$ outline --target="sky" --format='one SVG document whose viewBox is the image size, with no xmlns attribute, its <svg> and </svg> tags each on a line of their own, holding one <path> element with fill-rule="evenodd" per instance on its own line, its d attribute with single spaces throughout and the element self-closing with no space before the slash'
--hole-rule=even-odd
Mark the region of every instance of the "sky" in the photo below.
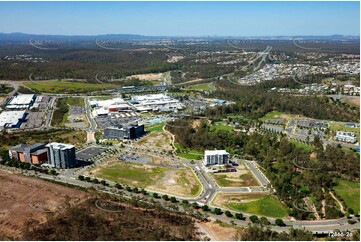
<svg viewBox="0 0 361 242">
<path fill-rule="evenodd" d="M 136 34 L 152 36 L 256 36 L 330 35 L 337 34 L 360 36 L 360 2 L 354 2 L 0 2 L 0 32 L 7 33 L 17 32 L 37 34 L 86 35 L 111 34 Z"/>
</svg>

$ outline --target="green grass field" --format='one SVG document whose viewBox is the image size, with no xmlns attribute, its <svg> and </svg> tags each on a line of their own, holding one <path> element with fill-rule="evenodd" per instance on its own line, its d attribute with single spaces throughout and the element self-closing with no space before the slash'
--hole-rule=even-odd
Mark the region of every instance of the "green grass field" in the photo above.
<svg viewBox="0 0 361 242">
<path fill-rule="evenodd" d="M 266 115 L 261 118 L 259 118 L 259 120 L 264 121 L 268 119 L 274 119 L 281 118 L 281 115 L 284 114 L 285 114 L 285 113 L 277 111 L 273 111 L 266 114 Z"/>
<path fill-rule="evenodd" d="M 293 139 L 292 140 L 291 138 L 290 143 L 294 144 L 297 148 L 301 149 L 304 153 L 308 153 L 312 151 L 313 149 L 313 147 L 311 145 L 305 144 L 301 142 L 297 141 Z"/>
<path fill-rule="evenodd" d="M 145 130 L 149 132 L 162 131 L 163 129 L 164 124 L 160 123 L 161 124 L 156 124 L 147 126 L 145 129 Z"/>
<path fill-rule="evenodd" d="M 24 85 L 30 88 L 35 91 L 39 92 L 50 93 L 85 93 L 94 91 L 105 90 L 119 87 L 117 85 L 103 84 L 95 84 L 83 82 L 67 81 L 50 80 L 48 81 L 37 81 L 37 83 L 27 82 L 24 83 Z"/>
<path fill-rule="evenodd" d="M 201 190 L 202 190 L 202 186 L 199 180 L 195 177 L 193 178 L 196 180 L 196 184 L 193 184 L 192 188 L 191 186 L 190 189 L 190 195 L 194 197 L 200 194 Z M 186 175 L 184 170 L 180 170 L 178 171 L 179 177 L 177 180 L 177 183 L 186 186 L 187 184 L 191 184 L 192 183 L 188 180 L 187 175 Z M 191 173 L 192 172 L 193 176 L 195 176 L 193 173 L 190 168 L 186 168 L 189 169 Z"/>
<path fill-rule="evenodd" d="M 183 158 L 190 160 L 199 160 L 203 158 L 203 153 L 198 151 L 189 149 L 185 149 L 182 147 L 177 143 L 174 144 L 174 145 L 177 150 L 178 151 L 176 155 Z"/>
<path fill-rule="evenodd" d="M 360 183 L 341 179 L 335 179 L 335 180 L 338 184 L 338 185 L 334 187 L 335 193 L 343 198 L 345 202 L 348 207 L 353 209 L 356 215 L 360 210 Z"/>
<path fill-rule="evenodd" d="M 213 131 L 221 130 L 226 131 L 232 131 L 233 129 L 233 127 L 226 125 L 222 123 L 216 123 L 210 127 L 210 130 Z"/>
<path fill-rule="evenodd" d="M 197 90 L 201 91 L 203 90 L 208 91 L 212 91 L 217 89 L 211 84 L 213 83 L 203 83 L 201 84 L 197 84 L 188 86 L 184 89 L 189 90 Z"/>
<path fill-rule="evenodd" d="M 287 208 L 275 197 L 270 195 L 266 195 L 254 201 L 243 203 L 236 202 L 232 202 L 228 203 L 228 207 L 231 209 L 247 213 L 250 213 L 262 216 L 265 216 L 281 218 L 286 216 L 288 215 L 287 210 Z"/>
<path fill-rule="evenodd" d="M 127 162 L 117 162 L 119 163 L 109 166 L 105 167 L 101 167 L 95 174 L 96 177 L 107 180 L 133 186 L 141 187 L 143 188 L 147 186 L 152 185 L 160 178 L 164 175 L 167 170 L 167 168 L 156 167 L 148 168 L 142 165 L 135 164 Z"/>
</svg>

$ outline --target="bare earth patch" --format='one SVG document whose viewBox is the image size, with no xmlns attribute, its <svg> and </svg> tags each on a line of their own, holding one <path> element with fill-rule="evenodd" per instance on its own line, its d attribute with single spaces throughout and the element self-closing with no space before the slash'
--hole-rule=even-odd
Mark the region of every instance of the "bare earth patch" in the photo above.
<svg viewBox="0 0 361 242">
<path fill-rule="evenodd" d="M 170 143 L 170 139 L 168 135 L 164 132 L 153 132 L 143 138 L 134 144 L 135 147 L 139 147 L 144 148 L 151 150 L 170 151 L 174 150 Z"/>
<path fill-rule="evenodd" d="M 201 233 L 201 237 L 207 237 L 211 239 L 211 241 L 234 241 L 236 237 L 237 231 L 237 229 L 233 227 L 229 226 L 223 226 L 215 222 L 214 219 L 209 219 L 212 221 L 206 223 L 202 222 L 200 223 L 196 223 L 196 225 L 199 229 L 197 230 Z"/>
<path fill-rule="evenodd" d="M 353 105 L 360 106 L 360 97 L 353 97 L 351 98 L 346 98 L 345 101 L 350 104 Z"/>
<path fill-rule="evenodd" d="M 149 186 L 146 188 L 148 189 L 162 193 L 170 194 L 183 197 L 190 198 L 194 198 L 196 194 L 192 194 L 192 188 L 195 189 L 195 187 L 200 185 L 198 181 L 194 176 L 194 175 L 190 169 L 172 169 L 168 171 L 163 177 L 157 181 L 155 185 Z"/>
<path fill-rule="evenodd" d="M 150 73 L 148 74 L 144 74 L 134 75 L 126 77 L 126 79 L 129 79 L 136 78 L 140 80 L 144 80 L 148 81 L 161 79 L 163 74 L 164 73 Z"/>
<path fill-rule="evenodd" d="M 239 193 L 218 193 L 213 200 L 211 204 L 215 206 L 226 208 L 227 208 L 227 204 L 231 201 L 235 201 L 245 203 L 251 202 L 257 200 L 263 196 L 267 194 L 268 193 L 254 193 L 250 194 L 246 193 L 241 194 Z"/>
<path fill-rule="evenodd" d="M 48 182 L 39 179 L 20 176 L 2 171 L 0 171 L 0 180 L 1 184 L 0 189 L 0 235 L 4 237 L 1 239 L 9 239 L 17 237 L 21 234 L 24 223 L 28 220 L 32 219 L 41 222 L 45 222 L 48 215 L 59 213 L 65 207 L 67 202 L 71 205 L 77 204 L 86 200 L 89 196 L 88 194 L 80 190 L 68 188 L 63 186 Z"/>
<path fill-rule="evenodd" d="M 238 171 L 234 172 L 216 173 L 212 174 L 215 178 L 216 182 L 221 186 L 229 187 L 248 186 L 259 186 L 259 184 L 248 169 L 246 168 L 244 164 L 240 164 L 240 165 L 236 167 Z M 224 177 L 225 176 L 227 177 L 222 179 L 222 180 L 226 180 L 227 184 L 223 184 L 223 183 L 219 181 L 221 178 L 219 177 Z M 219 178 L 217 179 L 218 176 Z"/>
</svg>

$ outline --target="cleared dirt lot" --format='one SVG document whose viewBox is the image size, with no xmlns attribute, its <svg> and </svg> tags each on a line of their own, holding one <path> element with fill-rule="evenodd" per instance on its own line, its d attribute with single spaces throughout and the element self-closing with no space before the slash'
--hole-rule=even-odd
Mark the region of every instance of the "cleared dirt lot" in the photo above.
<svg viewBox="0 0 361 242">
<path fill-rule="evenodd" d="M 164 73 L 151 73 L 147 74 L 144 74 L 134 75 L 126 77 L 126 79 L 138 78 L 140 80 L 144 80 L 148 81 L 161 79 L 163 74 Z"/>
<path fill-rule="evenodd" d="M 237 228 L 233 226 L 227 224 L 221 223 L 217 223 L 212 217 L 209 222 L 200 222 L 196 223 L 198 230 L 201 234 L 202 239 L 203 238 L 207 237 L 211 239 L 211 241 L 232 241 L 237 240 Z"/>
<path fill-rule="evenodd" d="M 41 222 L 46 222 L 47 216 L 61 212 L 67 202 L 71 205 L 77 204 L 85 200 L 89 197 L 89 194 L 76 189 L 69 188 L 38 179 L 25 177 L 5 172 L 6 171 L 0 171 L 0 235 L 0 239 L 9 239 L 18 237 L 21 233 L 24 223 L 28 220 L 32 219 Z"/>
<path fill-rule="evenodd" d="M 145 148 L 151 150 L 170 151 L 174 150 L 173 149 L 171 145 L 170 139 L 168 135 L 164 132 L 160 132 L 154 132 L 144 137 L 133 145 L 137 147 Z"/>
<path fill-rule="evenodd" d="M 343 100 L 350 104 L 358 106 L 360 106 L 360 97 L 354 97 L 350 98 L 347 98 Z"/>
<path fill-rule="evenodd" d="M 212 174 L 218 185 L 222 187 L 226 187 L 253 186 L 259 186 L 259 184 L 248 169 L 246 168 L 244 164 L 241 164 L 235 168 L 237 168 L 236 172 L 214 173 Z"/>
<path fill-rule="evenodd" d="M 201 191 L 201 185 L 194 175 L 190 169 L 172 169 L 167 171 L 163 177 L 157 181 L 155 185 L 150 186 L 146 187 L 151 190 L 160 192 L 161 193 L 171 194 L 173 195 L 180 196 L 188 198 L 193 198 L 197 196 Z"/>
</svg>

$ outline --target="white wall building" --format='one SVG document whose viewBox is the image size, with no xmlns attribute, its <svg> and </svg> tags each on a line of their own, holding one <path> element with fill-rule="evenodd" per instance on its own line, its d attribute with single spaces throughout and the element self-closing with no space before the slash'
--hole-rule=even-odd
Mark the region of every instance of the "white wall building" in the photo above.
<svg viewBox="0 0 361 242">
<path fill-rule="evenodd" d="M 224 150 L 206 150 L 204 154 L 204 160 L 203 162 L 205 166 L 214 165 L 224 165 L 229 164 L 229 153 Z"/>
<path fill-rule="evenodd" d="M 336 133 L 335 140 L 349 143 L 355 143 L 357 142 L 357 138 L 355 133 L 353 132 L 347 132 L 341 131 L 337 131 Z"/>
</svg>

